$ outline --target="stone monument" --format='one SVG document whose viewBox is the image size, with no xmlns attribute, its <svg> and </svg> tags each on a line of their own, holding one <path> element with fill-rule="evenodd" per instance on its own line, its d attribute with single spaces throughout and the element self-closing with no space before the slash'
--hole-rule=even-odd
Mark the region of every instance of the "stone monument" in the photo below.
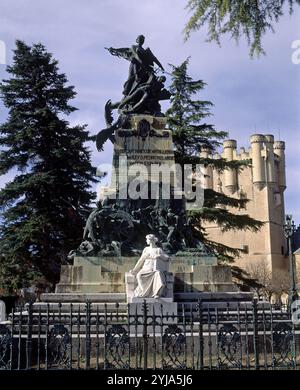
<svg viewBox="0 0 300 390">
<path fill-rule="evenodd" d="M 201 241 L 199 232 L 192 224 L 186 213 L 186 202 L 184 196 L 178 197 L 174 188 L 175 176 L 170 175 L 168 179 L 164 179 L 164 170 L 168 170 L 174 163 L 174 149 L 172 139 L 172 129 L 166 128 L 166 118 L 161 111 L 160 101 L 170 99 L 170 94 L 164 86 L 165 76 L 158 76 L 158 71 L 163 71 L 163 67 L 150 49 L 142 47 L 145 39 L 141 34 L 133 46 L 126 48 L 108 48 L 109 53 L 130 62 L 128 78 L 124 85 L 122 100 L 114 103 L 109 99 L 105 106 L 105 118 L 107 127 L 95 137 L 97 148 L 100 152 L 108 139 L 114 144 L 113 161 L 113 172 L 110 186 L 102 189 L 102 200 L 91 213 L 87 220 L 81 245 L 70 253 L 68 258 L 70 265 L 62 265 L 60 281 L 56 287 L 56 293 L 42 295 L 43 301 L 83 301 L 88 298 L 95 302 L 106 302 L 114 300 L 131 303 L 140 299 L 161 300 L 171 303 L 183 299 L 188 300 L 189 294 L 199 295 L 202 291 L 212 293 L 234 292 L 238 290 L 233 282 L 230 267 L 218 264 L 217 258 L 211 254 Z M 143 272 L 149 264 L 147 258 L 156 258 L 155 267 L 147 278 Z M 137 178 L 133 169 L 138 163 L 143 173 L 143 179 Z M 139 196 L 128 196 L 133 187 Z M 118 110 L 118 117 L 114 121 L 113 110 Z M 169 197 L 162 196 L 168 186 Z M 149 246 L 145 248 L 145 235 Z M 168 267 L 167 260 L 172 259 Z M 137 271 L 144 260 L 143 266 Z"/>
</svg>

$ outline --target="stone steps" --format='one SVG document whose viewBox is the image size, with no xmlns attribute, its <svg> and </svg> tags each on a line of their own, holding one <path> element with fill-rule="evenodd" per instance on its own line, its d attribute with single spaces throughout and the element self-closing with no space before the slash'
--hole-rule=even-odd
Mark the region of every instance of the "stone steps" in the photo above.
<svg viewBox="0 0 300 390">
<path fill-rule="evenodd" d="M 45 293 L 41 295 L 41 301 L 48 303 L 84 303 L 88 302 L 97 303 L 126 303 L 126 293 Z"/>
</svg>

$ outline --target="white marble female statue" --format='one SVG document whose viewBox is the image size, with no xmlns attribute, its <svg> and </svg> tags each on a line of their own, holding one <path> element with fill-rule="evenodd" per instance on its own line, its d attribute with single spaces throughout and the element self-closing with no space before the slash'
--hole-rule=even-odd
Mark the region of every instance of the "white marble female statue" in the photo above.
<svg viewBox="0 0 300 390">
<path fill-rule="evenodd" d="M 168 269 L 168 265 L 170 257 L 164 253 L 164 251 L 156 245 L 158 238 L 152 234 L 146 235 L 146 241 L 149 246 L 145 247 L 141 256 L 134 268 L 128 272 L 136 276 L 137 282 L 138 285 L 134 292 L 134 297 L 151 298 L 156 298 L 161 297 L 164 291 L 164 287 L 166 286 L 166 278 L 165 274 Z"/>
</svg>

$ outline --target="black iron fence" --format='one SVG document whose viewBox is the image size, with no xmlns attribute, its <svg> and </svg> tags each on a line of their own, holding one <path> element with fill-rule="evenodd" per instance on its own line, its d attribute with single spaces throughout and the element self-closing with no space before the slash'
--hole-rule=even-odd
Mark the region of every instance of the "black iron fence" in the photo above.
<svg viewBox="0 0 300 390">
<path fill-rule="evenodd" d="M 140 307 L 121 304 L 93 304 L 89 302 L 82 304 L 33 304 L 14 309 L 6 323 L 0 324 L 0 369 L 10 370 L 31 369 L 41 370 L 62 369 L 184 369 L 298 369 L 300 362 L 300 328 L 295 326 L 285 308 L 275 308 L 270 304 L 254 302 L 234 303 L 208 303 L 200 301 L 192 304 L 179 304 L 177 313 L 168 315 L 164 306 L 143 303 Z"/>
</svg>

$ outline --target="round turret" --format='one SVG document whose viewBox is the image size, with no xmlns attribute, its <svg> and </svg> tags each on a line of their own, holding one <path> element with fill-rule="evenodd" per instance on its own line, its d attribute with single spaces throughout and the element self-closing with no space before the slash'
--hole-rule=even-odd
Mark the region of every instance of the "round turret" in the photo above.
<svg viewBox="0 0 300 390">
<path fill-rule="evenodd" d="M 265 135 L 266 158 L 266 172 L 267 176 L 266 178 L 268 183 L 275 183 L 276 181 L 275 169 L 274 154 L 274 136 L 272 135 Z"/>
<path fill-rule="evenodd" d="M 230 193 L 234 193 L 236 191 L 237 187 L 237 173 L 235 169 L 226 169 L 224 172 L 224 183 L 226 188 Z M 223 143 L 224 154 L 224 158 L 228 161 L 233 161 L 234 157 L 234 151 L 236 150 L 237 146 L 237 142 L 234 140 L 225 140 Z"/>
<path fill-rule="evenodd" d="M 258 189 L 262 189 L 266 182 L 265 169 L 264 159 L 262 155 L 263 144 L 265 140 L 265 136 L 260 134 L 255 134 L 250 137 L 251 146 L 252 162 L 253 183 Z"/>
<path fill-rule="evenodd" d="M 285 142 L 283 141 L 275 141 L 274 144 L 274 152 L 279 158 L 279 164 L 278 179 L 278 183 L 279 187 L 283 190 L 285 190 L 286 186 L 286 182 L 285 163 Z"/>
</svg>

